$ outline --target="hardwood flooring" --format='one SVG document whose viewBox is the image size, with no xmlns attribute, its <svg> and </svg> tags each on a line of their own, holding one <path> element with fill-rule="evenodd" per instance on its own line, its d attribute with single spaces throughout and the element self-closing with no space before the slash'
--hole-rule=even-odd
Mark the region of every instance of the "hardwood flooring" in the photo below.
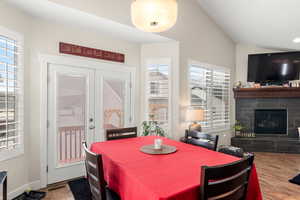
<svg viewBox="0 0 300 200">
<path fill-rule="evenodd" d="M 264 200 L 300 200 L 300 185 L 291 184 L 287 181 L 300 173 L 300 154 L 286 154 L 264 153 L 255 153 L 256 157 L 255 158 L 255 162 L 260 182 L 261 189 L 263 194 Z"/>
<path fill-rule="evenodd" d="M 300 154 L 287 154 L 265 153 L 255 153 L 255 162 L 260 182 L 261 189 L 263 194 L 263 200 L 300 200 L 300 186 L 293 184 L 289 183 L 288 180 L 296 175 L 300 173 Z M 74 200 L 72 194 L 67 185 L 65 187 L 54 190 L 49 190 L 45 200 Z"/>
<path fill-rule="evenodd" d="M 72 193 L 69 188 L 67 184 L 65 186 L 54 190 L 49 190 L 47 193 L 47 195 L 45 199 L 43 200 L 74 200 Z"/>
</svg>

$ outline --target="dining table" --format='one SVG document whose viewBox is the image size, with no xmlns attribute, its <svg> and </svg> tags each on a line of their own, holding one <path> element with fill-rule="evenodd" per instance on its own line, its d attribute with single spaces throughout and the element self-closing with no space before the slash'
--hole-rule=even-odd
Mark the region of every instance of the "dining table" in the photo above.
<svg viewBox="0 0 300 200">
<path fill-rule="evenodd" d="M 104 176 L 109 188 L 118 193 L 122 200 L 200 200 L 200 188 L 201 166 L 213 166 L 226 164 L 240 160 L 240 158 L 188 144 L 163 137 L 155 136 L 145 136 L 140 137 L 93 143 L 89 149 L 96 154 L 101 154 L 104 167 Z M 171 154 L 161 155 L 152 155 L 144 153 L 140 151 L 141 147 L 153 144 L 156 138 L 161 138 L 164 144 L 176 147 L 177 151 Z M 250 173 L 246 200 L 262 200 L 262 196 L 259 183 L 257 172 L 254 164 Z"/>
</svg>

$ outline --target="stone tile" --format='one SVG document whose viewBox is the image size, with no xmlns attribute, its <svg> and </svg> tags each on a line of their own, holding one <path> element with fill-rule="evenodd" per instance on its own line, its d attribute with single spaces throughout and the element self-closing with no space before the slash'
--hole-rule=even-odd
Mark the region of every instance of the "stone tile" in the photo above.
<svg viewBox="0 0 300 200">
<path fill-rule="evenodd" d="M 237 99 L 236 102 L 236 120 L 240 121 L 246 127 L 247 131 L 249 131 L 253 130 L 254 124 L 254 110 L 257 109 L 287 109 L 288 111 L 288 135 L 291 137 L 296 137 L 297 135 L 297 128 L 300 127 L 300 99 L 288 98 L 276 98 L 272 99 Z"/>
</svg>

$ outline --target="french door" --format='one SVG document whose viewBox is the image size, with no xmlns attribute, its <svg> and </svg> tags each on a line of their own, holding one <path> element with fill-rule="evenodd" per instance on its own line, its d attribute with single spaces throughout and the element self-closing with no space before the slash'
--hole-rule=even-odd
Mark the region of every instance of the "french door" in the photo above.
<svg viewBox="0 0 300 200">
<path fill-rule="evenodd" d="M 98 141 L 103 141 L 105 138 L 105 129 L 125 127 L 130 125 L 131 115 L 131 73 L 117 73 L 106 70 L 101 70 L 90 68 L 76 67 L 50 64 L 48 68 L 49 81 L 48 86 L 48 136 L 47 140 L 48 158 L 48 184 L 54 183 L 78 177 L 85 175 L 84 158 L 84 153 L 82 147 L 82 142 L 85 141 L 89 144 Z"/>
<path fill-rule="evenodd" d="M 95 98 L 96 106 L 95 112 L 96 124 L 96 132 L 95 139 L 98 141 L 105 141 L 105 130 L 107 129 L 127 127 L 131 125 L 132 121 L 132 115 L 131 108 L 132 110 L 131 91 L 131 73 L 120 73 L 109 71 L 97 71 L 96 76 Z"/>
</svg>

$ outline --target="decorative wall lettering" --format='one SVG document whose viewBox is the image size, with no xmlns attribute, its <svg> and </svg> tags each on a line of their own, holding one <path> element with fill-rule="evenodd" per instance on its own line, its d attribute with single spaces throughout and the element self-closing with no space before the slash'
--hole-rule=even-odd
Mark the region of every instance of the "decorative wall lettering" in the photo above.
<svg viewBox="0 0 300 200">
<path fill-rule="evenodd" d="M 125 55 L 123 54 L 97 49 L 71 44 L 60 42 L 59 45 L 59 52 L 65 54 L 69 54 L 79 56 L 87 57 L 92 58 L 105 60 L 123 63 L 125 62 Z"/>
</svg>

